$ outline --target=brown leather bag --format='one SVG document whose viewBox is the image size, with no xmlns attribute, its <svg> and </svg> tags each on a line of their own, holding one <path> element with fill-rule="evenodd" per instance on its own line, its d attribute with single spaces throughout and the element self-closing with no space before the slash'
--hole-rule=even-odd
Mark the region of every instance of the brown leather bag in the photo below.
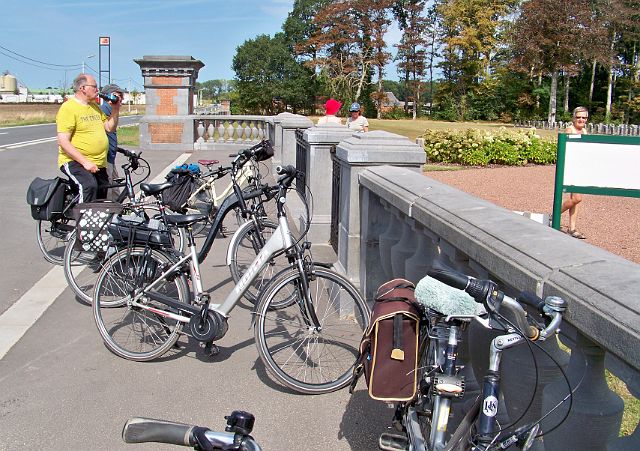
<svg viewBox="0 0 640 451">
<path fill-rule="evenodd" d="M 414 295 L 415 284 L 404 279 L 394 279 L 378 287 L 369 327 L 364 332 L 360 347 L 360 355 L 354 371 L 354 379 L 350 389 L 352 393 L 360 375 L 364 373 L 370 397 L 377 400 L 388 401 L 409 401 L 415 396 L 417 384 L 418 340 L 420 315 Z"/>
</svg>

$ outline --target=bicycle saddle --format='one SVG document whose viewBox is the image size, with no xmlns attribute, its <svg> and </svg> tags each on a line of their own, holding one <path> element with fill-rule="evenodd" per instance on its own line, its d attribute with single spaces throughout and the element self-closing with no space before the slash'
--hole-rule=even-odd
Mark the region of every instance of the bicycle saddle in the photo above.
<svg viewBox="0 0 640 451">
<path fill-rule="evenodd" d="M 166 215 L 166 223 L 179 226 L 184 226 L 192 224 L 203 220 L 208 218 L 208 216 L 204 214 L 189 214 L 187 215 L 177 214 Z"/>
<path fill-rule="evenodd" d="M 163 183 L 157 184 L 141 183 L 140 188 L 146 195 L 154 195 L 158 194 L 168 188 L 174 186 L 174 184 L 170 182 Z"/>
<path fill-rule="evenodd" d="M 219 160 L 212 160 L 200 159 L 199 161 L 198 159 L 198 164 L 206 166 L 219 164 Z"/>
</svg>

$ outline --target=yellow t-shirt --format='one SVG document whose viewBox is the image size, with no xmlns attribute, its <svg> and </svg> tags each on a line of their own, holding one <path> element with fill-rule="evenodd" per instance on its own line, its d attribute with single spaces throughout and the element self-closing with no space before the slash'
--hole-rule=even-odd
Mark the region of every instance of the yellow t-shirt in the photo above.
<svg viewBox="0 0 640 451">
<path fill-rule="evenodd" d="M 85 106 L 71 98 L 62 105 L 56 116 L 57 132 L 71 133 L 71 144 L 100 168 L 107 167 L 108 140 L 104 126 L 108 118 L 94 101 Z M 73 161 L 59 145 L 58 166 Z"/>
</svg>

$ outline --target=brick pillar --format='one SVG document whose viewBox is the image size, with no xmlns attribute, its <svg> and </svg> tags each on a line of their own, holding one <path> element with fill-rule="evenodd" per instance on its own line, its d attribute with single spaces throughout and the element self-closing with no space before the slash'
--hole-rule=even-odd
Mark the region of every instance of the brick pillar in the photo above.
<svg viewBox="0 0 640 451">
<path fill-rule="evenodd" d="M 205 65 L 200 61 L 190 56 L 145 56 L 141 59 L 134 60 L 140 67 L 143 75 L 147 106 L 145 115 L 140 122 L 140 146 L 142 150 L 165 149 L 184 151 L 193 151 L 195 137 L 194 132 L 194 120 L 189 116 L 193 114 L 193 101 L 198 71 Z"/>
</svg>

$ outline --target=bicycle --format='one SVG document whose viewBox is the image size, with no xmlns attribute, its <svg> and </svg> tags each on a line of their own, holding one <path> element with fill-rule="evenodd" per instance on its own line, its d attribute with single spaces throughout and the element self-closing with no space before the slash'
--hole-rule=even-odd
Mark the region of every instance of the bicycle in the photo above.
<svg viewBox="0 0 640 451">
<path fill-rule="evenodd" d="M 298 173 L 293 166 L 278 168 L 278 226 L 238 283 L 220 305 L 212 303 L 210 295 L 203 292 L 197 254 L 191 224 L 203 219 L 203 215 L 168 216 L 168 221 L 186 228 L 190 252 L 183 256 L 169 249 L 160 250 L 146 246 L 135 246 L 121 250 L 111 256 L 99 274 L 93 301 L 94 318 L 99 332 L 108 349 L 120 357 L 136 361 L 148 361 L 160 357 L 175 344 L 185 324 L 189 326 L 187 334 L 205 345 L 205 352 L 214 355 L 219 351 L 214 342 L 220 340 L 228 331 L 227 318 L 244 293 L 266 264 L 278 253 L 294 251 L 295 264 L 281 272 L 266 287 L 255 310 L 254 331 L 259 353 L 270 373 L 283 384 L 301 393 L 316 394 L 334 391 L 350 383 L 362 332 L 368 326 L 369 306 L 348 279 L 325 268 L 315 266 L 310 258 L 293 250 L 296 246 L 288 225 L 285 207 L 286 195 Z M 187 282 L 187 272 L 191 283 L 192 293 Z"/>
<path fill-rule="evenodd" d="M 225 416 L 227 423 L 224 432 L 213 431 L 205 427 L 186 424 L 146 418 L 131 418 L 125 423 L 122 433 L 123 442 L 131 444 L 151 442 L 193 447 L 198 450 L 217 451 L 217 450 L 260 451 L 261 447 L 251 435 L 256 418 L 250 413 L 242 411 L 233 411 L 229 416 Z"/>
<path fill-rule="evenodd" d="M 501 292 L 495 283 L 489 280 L 478 280 L 444 267 L 434 267 L 415 289 L 421 307 L 419 362 L 417 372 L 419 387 L 413 400 L 397 404 L 393 422 L 405 435 L 383 433 L 379 440 L 379 448 L 385 450 L 465 450 L 484 451 L 505 449 L 512 445 L 527 451 L 538 436 L 541 419 L 513 430 L 498 424 L 496 418 L 500 396 L 500 364 L 502 351 L 524 343 L 541 342 L 557 334 L 567 303 L 559 297 L 549 296 L 544 301 L 531 293 L 523 292 L 514 299 Z M 491 342 L 488 372 L 484 378 L 482 395 L 477 397 L 453 433 L 447 431 L 453 401 L 465 395 L 464 377 L 459 374 L 460 366 L 456 361 L 461 332 L 473 320 L 477 320 L 483 327 L 504 332 Z M 544 318 L 546 325 L 541 325 L 529 318 L 521 303 L 530 306 Z M 468 314 L 476 309 L 476 303 L 482 303 L 485 311 L 478 314 Z M 463 296 L 460 290 L 465 292 L 470 296 Z"/>
<path fill-rule="evenodd" d="M 37 239 L 38 245 L 45 259 L 52 264 L 62 265 L 66 246 L 75 228 L 75 222 L 73 210 L 78 203 L 80 196 L 75 185 L 68 179 L 59 178 L 64 185 L 65 198 L 61 214 L 51 221 L 38 220 L 36 226 Z M 112 184 L 107 185 L 107 188 L 124 188 L 117 198 L 117 202 L 122 202 L 126 200 L 130 189 L 146 180 L 149 175 L 149 165 L 140 155 L 118 147 L 117 152 L 124 154 L 129 160 L 128 165 L 132 173 L 142 167 L 144 173 L 146 167 L 146 175 L 133 185 L 131 180 L 119 180 Z"/>
<path fill-rule="evenodd" d="M 273 150 L 269 141 L 264 140 L 249 149 L 255 157 L 247 160 L 237 168 L 232 180 L 219 195 L 216 190 L 215 181 L 230 173 L 232 168 L 224 168 L 212 169 L 215 165 L 219 164 L 219 160 L 198 160 L 198 164 L 207 167 L 208 172 L 195 176 L 196 187 L 183 206 L 183 211 L 187 214 L 201 213 L 207 215 L 207 221 L 203 221 L 193 232 L 198 236 L 215 218 L 215 213 L 224 199 L 234 192 L 234 185 L 250 189 L 260 187 L 261 179 L 258 163 L 267 159 L 273 155 Z M 244 221 L 240 219 L 237 225 L 241 225 Z M 231 158 L 237 155 L 230 155 Z"/>
</svg>

